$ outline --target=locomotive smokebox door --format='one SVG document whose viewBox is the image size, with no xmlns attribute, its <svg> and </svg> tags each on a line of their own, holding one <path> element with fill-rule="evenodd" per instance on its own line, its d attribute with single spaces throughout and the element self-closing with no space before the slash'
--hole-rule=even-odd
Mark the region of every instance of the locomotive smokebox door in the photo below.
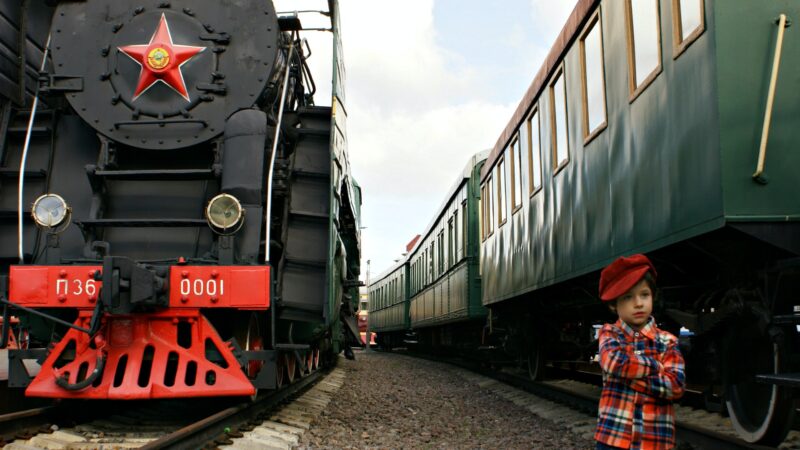
<svg viewBox="0 0 800 450">
<path fill-rule="evenodd" d="M 280 42 L 277 18 L 271 2 L 222 0 L 210 2 L 183 0 L 161 0 L 141 1 L 132 8 L 130 3 L 111 0 L 93 0 L 85 2 L 69 2 L 58 5 L 53 21 L 51 46 L 55 78 L 82 79 L 82 89 L 66 93 L 66 97 L 77 113 L 100 133 L 120 143 L 144 149 L 178 149 L 204 142 L 222 133 L 226 119 L 237 110 L 253 106 L 261 99 L 276 67 L 277 44 L 257 44 Z"/>
</svg>

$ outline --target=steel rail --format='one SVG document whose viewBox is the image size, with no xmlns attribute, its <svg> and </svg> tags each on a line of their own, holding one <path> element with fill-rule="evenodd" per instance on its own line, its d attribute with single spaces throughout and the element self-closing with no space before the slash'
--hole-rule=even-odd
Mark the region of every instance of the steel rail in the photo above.
<svg viewBox="0 0 800 450">
<path fill-rule="evenodd" d="M 40 429 L 45 426 L 50 424 L 55 416 L 62 412 L 56 406 L 47 406 L 20 411 L 0 415 L 0 442 L 8 442 L 14 439 L 15 436 L 30 430 Z"/>
<path fill-rule="evenodd" d="M 325 371 L 321 370 L 310 374 L 284 389 L 273 394 L 251 403 L 244 403 L 228 408 L 199 421 L 182 428 L 172 433 L 150 442 L 141 448 L 142 450 L 171 449 L 201 448 L 207 443 L 227 434 L 225 429 L 231 429 L 245 424 L 251 420 L 255 420 L 260 414 L 273 408 L 288 398 L 308 388 L 319 380 Z"/>
</svg>

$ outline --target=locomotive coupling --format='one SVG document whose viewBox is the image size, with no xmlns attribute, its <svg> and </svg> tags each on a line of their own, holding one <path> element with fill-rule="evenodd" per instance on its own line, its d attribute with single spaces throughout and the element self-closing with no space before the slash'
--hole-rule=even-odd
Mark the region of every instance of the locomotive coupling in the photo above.
<svg viewBox="0 0 800 450">
<path fill-rule="evenodd" d="M 167 307 L 169 303 L 169 299 L 166 293 L 167 282 L 165 278 L 158 276 L 152 271 L 139 265 L 129 258 L 116 256 L 106 256 L 103 260 L 102 278 L 103 286 L 100 292 L 101 300 L 107 312 L 114 314 L 123 314 L 131 312 L 142 307 L 154 307 L 158 306 Z"/>
</svg>

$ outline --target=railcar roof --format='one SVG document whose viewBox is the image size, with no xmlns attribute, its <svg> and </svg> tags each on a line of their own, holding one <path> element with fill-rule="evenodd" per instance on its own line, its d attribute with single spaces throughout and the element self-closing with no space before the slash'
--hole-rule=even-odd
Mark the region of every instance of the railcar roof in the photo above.
<svg viewBox="0 0 800 450">
<path fill-rule="evenodd" d="M 510 140 L 514 135 L 527 114 L 533 102 L 540 94 L 554 71 L 558 68 L 561 61 L 582 28 L 584 24 L 601 0 L 578 0 L 578 2 L 570 15 L 533 81 L 526 92 L 488 157 L 486 163 L 481 172 L 481 182 L 485 179 Z"/>
<path fill-rule="evenodd" d="M 438 220 L 442 215 L 443 211 L 463 184 L 465 179 L 467 179 L 471 176 L 471 172 L 475 165 L 486 159 L 489 153 L 488 149 L 476 153 L 472 155 L 462 171 L 461 176 L 457 179 L 449 190 L 445 199 L 438 209 L 436 214 L 430 222 L 413 248 L 409 251 L 407 255 L 390 267 L 382 272 L 376 277 L 374 281 L 369 281 L 371 286 L 381 281 L 390 275 L 408 261 L 429 234 Z"/>
<path fill-rule="evenodd" d="M 487 149 L 478 152 L 472 155 L 462 171 L 461 175 L 454 183 L 449 190 L 443 201 L 438 208 L 436 213 L 415 245 L 409 253 L 409 257 L 416 252 L 418 248 L 431 232 L 436 223 L 442 215 L 444 210 L 452 200 L 453 196 L 457 194 L 460 187 L 464 184 L 465 180 L 470 178 L 473 168 L 482 161 L 486 159 L 489 154 L 489 150 Z"/>
</svg>

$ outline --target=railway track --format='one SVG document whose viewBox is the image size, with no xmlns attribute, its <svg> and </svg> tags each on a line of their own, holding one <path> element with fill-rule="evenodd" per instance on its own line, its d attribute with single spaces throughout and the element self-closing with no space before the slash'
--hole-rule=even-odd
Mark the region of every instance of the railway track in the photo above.
<svg viewBox="0 0 800 450">
<path fill-rule="evenodd" d="M 591 439 L 596 426 L 597 409 L 601 388 L 592 384 L 565 378 L 536 382 L 532 381 L 524 374 L 511 371 L 497 371 L 486 368 L 477 362 L 458 358 L 435 357 L 414 352 L 402 352 L 406 355 L 447 363 L 469 371 L 468 381 L 489 390 L 506 399 L 540 416 L 563 424 L 576 433 L 585 435 Z M 731 426 L 729 420 L 715 413 L 676 404 L 676 416 L 677 439 L 679 448 L 712 449 L 737 449 L 764 450 L 772 448 L 748 443 L 738 438 Z M 787 438 L 778 448 L 782 449 L 800 449 L 800 433 L 792 431 Z"/>
<path fill-rule="evenodd" d="M 7 450 L 61 449 L 72 450 L 141 448 L 146 449 L 225 448 L 239 449 L 262 448 L 291 448 L 329 402 L 331 395 L 344 383 L 344 372 L 340 369 L 314 372 L 277 391 L 265 395 L 252 402 L 233 403 L 229 400 L 192 400 L 161 402 L 119 402 L 100 404 L 96 402 L 65 402 L 56 406 L 44 407 L 0 416 L 0 446 Z"/>
</svg>

